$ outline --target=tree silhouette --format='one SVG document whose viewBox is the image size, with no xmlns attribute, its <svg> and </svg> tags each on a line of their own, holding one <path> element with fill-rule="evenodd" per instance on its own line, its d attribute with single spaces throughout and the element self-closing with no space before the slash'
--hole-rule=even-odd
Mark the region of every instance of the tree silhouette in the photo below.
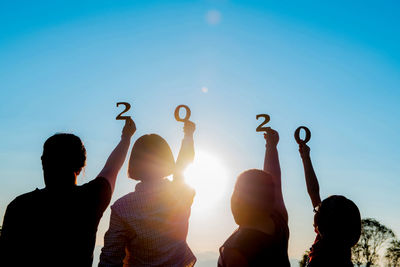
<svg viewBox="0 0 400 267">
<path fill-rule="evenodd" d="M 301 261 L 299 261 L 299 267 L 306 267 L 309 253 L 308 249 L 304 254 Z"/>
<path fill-rule="evenodd" d="M 386 251 L 385 257 L 387 261 L 388 265 L 388 267 L 400 267 L 400 240 L 392 240 L 392 241 L 390 244 L 390 245 Z"/>
<path fill-rule="evenodd" d="M 361 236 L 358 243 L 352 248 L 352 255 L 353 263 L 358 266 L 361 266 L 361 264 L 365 264 L 366 267 L 370 267 L 371 265 L 376 264 L 379 260 L 379 252 L 384 246 L 386 244 L 394 238 L 395 236 L 392 230 L 381 224 L 376 220 L 371 218 L 367 218 L 362 220 L 362 227 Z"/>
</svg>

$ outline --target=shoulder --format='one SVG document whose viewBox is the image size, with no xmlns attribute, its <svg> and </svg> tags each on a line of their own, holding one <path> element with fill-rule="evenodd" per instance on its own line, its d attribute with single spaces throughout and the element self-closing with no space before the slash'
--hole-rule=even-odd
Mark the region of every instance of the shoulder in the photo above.
<svg viewBox="0 0 400 267">
<path fill-rule="evenodd" d="M 107 198 L 111 198 L 112 192 L 111 186 L 107 179 L 103 177 L 100 176 L 87 183 L 80 186 L 79 185 L 79 190 L 82 191 L 95 194 L 99 194 L 103 197 L 107 199 Z"/>
<path fill-rule="evenodd" d="M 224 248 L 221 252 L 221 261 L 223 262 L 223 266 L 228 267 L 243 267 L 248 266 L 248 263 L 245 256 L 238 250 L 234 248 Z"/>
<path fill-rule="evenodd" d="M 42 192 L 42 190 L 36 189 L 35 190 L 21 195 L 16 197 L 14 200 L 9 203 L 8 207 L 15 207 L 26 204 L 30 204 L 38 198 Z"/>
<path fill-rule="evenodd" d="M 107 179 L 103 177 L 99 176 L 97 177 L 91 181 L 79 187 L 84 188 L 101 188 L 106 190 L 110 190 L 111 192 L 111 186 Z"/>
<path fill-rule="evenodd" d="M 23 194 L 17 197 L 9 203 L 6 209 L 5 216 L 9 217 L 7 218 L 12 218 L 16 216 L 20 216 L 17 214 L 23 214 L 27 212 L 25 211 L 29 211 L 33 210 L 33 206 L 38 202 L 41 190 L 37 189 L 33 191 L 28 193 Z"/>
<path fill-rule="evenodd" d="M 167 180 L 166 182 L 168 186 L 172 191 L 175 191 L 179 192 L 179 196 L 189 197 L 190 198 L 194 198 L 195 194 L 195 190 L 184 182 L 182 181 L 174 181 L 176 180 L 171 181 Z"/>
<path fill-rule="evenodd" d="M 111 207 L 111 210 L 118 213 L 122 212 L 125 209 L 131 209 L 132 204 L 135 198 L 135 196 L 134 192 L 131 192 L 120 198 L 113 203 Z"/>
</svg>

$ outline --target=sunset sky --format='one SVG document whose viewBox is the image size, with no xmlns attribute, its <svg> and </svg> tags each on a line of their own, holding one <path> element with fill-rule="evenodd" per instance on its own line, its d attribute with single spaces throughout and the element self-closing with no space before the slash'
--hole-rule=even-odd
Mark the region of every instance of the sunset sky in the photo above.
<svg viewBox="0 0 400 267">
<path fill-rule="evenodd" d="M 195 135 L 196 161 L 187 172 L 187 178 L 197 191 L 190 221 L 188 243 L 199 259 L 199 266 L 214 266 L 219 247 L 235 228 L 229 201 L 235 179 L 240 172 L 249 168 L 262 168 L 265 140 L 255 129 L 259 124 L 255 115 L 262 113 L 270 114 L 271 121 L 267 124 L 280 132 L 279 152 L 281 164 L 284 196 L 288 210 L 290 231 L 289 257 L 298 260 L 314 239 L 312 206 L 306 192 L 302 167 L 293 133 L 298 126 L 305 125 L 311 129 L 311 155 L 320 184 L 322 198 L 335 194 L 345 195 L 357 204 L 363 217 L 373 217 L 392 229 L 400 237 L 400 137 L 400 18 L 400 4 L 396 1 L 335 1 L 323 4 L 319 1 L 232 1 L 226 0 L 177 1 L 0 1 L 0 218 L 1 222 L 8 203 L 21 194 L 44 186 L 40 158 L 44 141 L 55 132 L 71 132 L 81 137 L 87 149 L 87 166 L 79 178 L 79 185 L 96 177 L 119 139 L 123 123 L 114 118 L 123 109 L 115 107 L 118 101 L 130 102 L 132 107 L 128 112 L 136 122 L 137 128 L 133 141 L 145 133 L 157 133 L 166 138 L 176 156 L 183 136 L 182 124 L 174 119 L 173 111 L 180 103 L 190 106 L 197 129 Z M 125 164 L 118 178 L 112 202 L 134 189 L 135 182 L 127 179 Z M 108 208 L 99 226 L 95 264 L 108 226 L 110 212 Z"/>
</svg>

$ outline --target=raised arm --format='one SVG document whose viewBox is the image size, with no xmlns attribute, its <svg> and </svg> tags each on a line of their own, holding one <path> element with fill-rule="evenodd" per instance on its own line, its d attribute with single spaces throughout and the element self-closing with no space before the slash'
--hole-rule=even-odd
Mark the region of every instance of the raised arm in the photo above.
<svg viewBox="0 0 400 267">
<path fill-rule="evenodd" d="M 274 179 L 275 183 L 275 193 L 277 198 L 276 201 L 276 210 L 282 214 L 286 220 L 288 220 L 288 216 L 283 197 L 281 181 L 281 172 L 278 153 L 277 146 L 279 140 L 279 136 L 278 132 L 270 128 L 269 127 L 264 135 L 266 142 L 266 149 L 264 163 L 264 171 L 272 175 Z"/>
<path fill-rule="evenodd" d="M 319 189 L 319 184 L 315 173 L 312 164 L 310 156 L 310 148 L 305 144 L 300 144 L 299 147 L 299 151 L 303 162 L 306 184 L 308 193 L 310 197 L 312 204 L 314 208 L 318 206 L 321 202 L 320 194 Z"/>
<path fill-rule="evenodd" d="M 102 170 L 98 175 L 98 177 L 103 177 L 107 179 L 111 187 L 112 192 L 113 192 L 117 176 L 124 162 L 130 145 L 130 141 L 132 136 L 135 132 L 136 128 L 135 124 L 131 118 L 126 120 L 125 125 L 122 131 L 121 139 L 119 143 L 112 152 L 109 157 L 105 165 Z"/>
<path fill-rule="evenodd" d="M 190 121 L 186 121 L 184 125 L 184 137 L 182 141 L 180 150 L 177 158 L 176 165 L 174 173 L 174 180 L 182 180 L 183 178 L 183 173 L 185 169 L 189 164 L 193 162 L 195 153 L 194 150 L 194 143 L 193 136 L 195 129 L 195 125 L 194 123 Z"/>
</svg>

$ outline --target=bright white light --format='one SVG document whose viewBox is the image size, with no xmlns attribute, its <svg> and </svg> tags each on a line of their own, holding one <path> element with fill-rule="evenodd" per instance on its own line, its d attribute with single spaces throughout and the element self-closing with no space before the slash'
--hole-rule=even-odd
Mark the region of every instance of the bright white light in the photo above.
<svg viewBox="0 0 400 267">
<path fill-rule="evenodd" d="M 211 207 L 225 195 L 228 179 L 227 173 L 225 167 L 218 158 L 206 152 L 201 151 L 196 153 L 195 159 L 192 165 L 189 166 L 185 172 L 185 182 L 196 190 L 195 205 L 202 209 Z"/>
<path fill-rule="evenodd" d="M 221 13 L 219 11 L 215 10 L 209 10 L 206 14 L 206 20 L 208 24 L 213 25 L 219 24 L 221 20 Z"/>
</svg>

